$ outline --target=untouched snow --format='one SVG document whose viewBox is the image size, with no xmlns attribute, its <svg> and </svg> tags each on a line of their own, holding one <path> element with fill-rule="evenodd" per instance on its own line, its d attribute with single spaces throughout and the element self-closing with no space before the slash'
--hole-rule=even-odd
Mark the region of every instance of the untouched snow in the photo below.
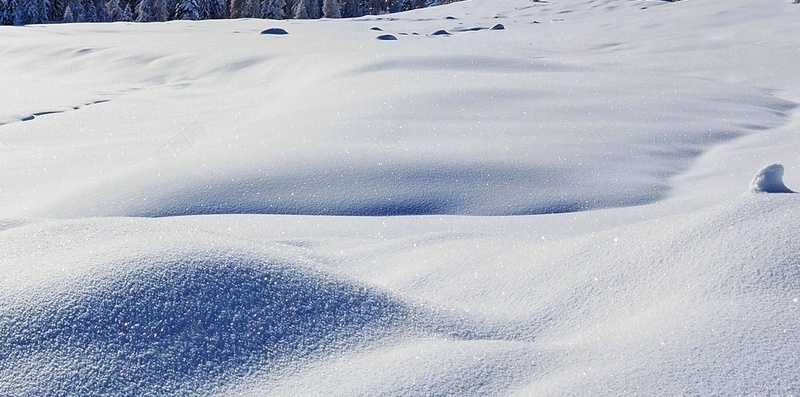
<svg viewBox="0 0 800 397">
<path fill-rule="evenodd" d="M 797 194 L 765 194 L 800 186 L 800 121 L 799 7 L 787 1 L 582 1 L 474 0 L 412 12 L 353 20 L 289 21 L 256 20 L 0 27 L 0 163 L 0 395 L 611 395 L 800 395 L 800 217 Z M 261 34 L 272 27 L 287 34 Z"/>
</svg>

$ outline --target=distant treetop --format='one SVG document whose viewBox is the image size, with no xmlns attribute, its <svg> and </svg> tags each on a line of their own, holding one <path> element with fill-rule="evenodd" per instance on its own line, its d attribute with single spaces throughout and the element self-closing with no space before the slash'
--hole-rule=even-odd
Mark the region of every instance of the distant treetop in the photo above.
<svg viewBox="0 0 800 397">
<path fill-rule="evenodd" d="M 115 22 L 119 21 L 154 22 L 172 20 L 193 20 L 239 18 L 287 19 L 348 18 L 399 12 L 457 2 L 462 0 L 0 0 L 0 25 L 20 25 L 50 23 L 95 22 Z"/>
</svg>

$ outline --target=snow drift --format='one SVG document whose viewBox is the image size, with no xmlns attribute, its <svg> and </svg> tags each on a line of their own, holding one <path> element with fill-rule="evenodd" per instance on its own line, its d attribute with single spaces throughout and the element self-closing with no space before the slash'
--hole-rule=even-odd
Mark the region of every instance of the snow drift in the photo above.
<svg viewBox="0 0 800 397">
<path fill-rule="evenodd" d="M 0 214 L 0 395 L 707 395 L 798 395 L 800 275 L 797 194 L 742 194 L 757 168 L 750 190 L 768 193 L 798 185 L 800 74 L 796 73 L 798 7 L 782 2 L 711 2 L 484 0 L 385 16 L 335 21 L 213 21 L 154 24 L 78 24 L 0 28 L 0 87 Z M 273 27 L 289 34 L 260 34 Z"/>
</svg>

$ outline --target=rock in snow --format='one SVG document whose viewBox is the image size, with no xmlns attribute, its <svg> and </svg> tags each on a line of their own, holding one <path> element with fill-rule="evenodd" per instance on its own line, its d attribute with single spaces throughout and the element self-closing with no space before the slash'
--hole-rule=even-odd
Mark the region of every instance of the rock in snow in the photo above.
<svg viewBox="0 0 800 397">
<path fill-rule="evenodd" d="M 796 193 L 787 187 L 786 187 L 783 181 L 784 167 L 780 164 L 772 164 L 761 169 L 754 177 L 750 184 L 750 191 L 760 193 Z"/>
</svg>

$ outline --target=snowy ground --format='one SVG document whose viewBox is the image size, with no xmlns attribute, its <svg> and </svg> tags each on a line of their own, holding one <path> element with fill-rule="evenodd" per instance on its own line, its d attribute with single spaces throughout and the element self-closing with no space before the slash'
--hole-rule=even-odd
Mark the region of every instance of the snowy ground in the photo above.
<svg viewBox="0 0 800 397">
<path fill-rule="evenodd" d="M 750 191 L 749 184 L 761 167 L 781 162 L 787 188 L 800 190 L 800 40 L 800 6 L 783 0 L 589 1 L 474 0 L 412 12 L 353 20 L 289 21 L 256 20 L 0 27 L 0 337 L 0 395 L 642 395 L 800 395 L 800 196 Z M 757 185 L 771 190 L 771 167 Z M 284 28 L 287 35 L 260 34 L 267 28 Z"/>
</svg>

